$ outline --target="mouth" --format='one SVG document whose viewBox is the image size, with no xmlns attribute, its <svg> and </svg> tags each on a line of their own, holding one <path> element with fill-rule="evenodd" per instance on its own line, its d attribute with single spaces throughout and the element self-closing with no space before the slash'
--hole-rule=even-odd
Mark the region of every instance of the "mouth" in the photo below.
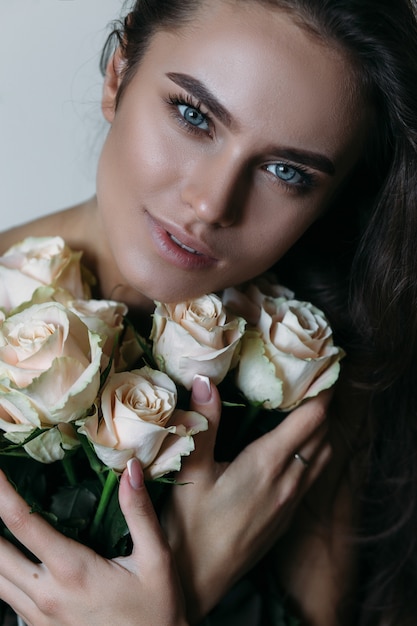
<svg viewBox="0 0 417 626">
<path fill-rule="evenodd" d="M 213 255 L 211 251 L 205 243 L 191 236 L 180 228 L 174 225 L 157 220 L 146 211 L 146 216 L 150 234 L 157 252 L 163 259 L 171 264 L 183 269 L 190 270 L 208 269 L 217 265 L 218 261 Z"/>
<path fill-rule="evenodd" d="M 192 254 L 200 256 L 203 256 L 202 253 L 184 244 L 176 237 L 171 233 L 170 234 L 167 230 L 168 235 L 174 243 L 184 250 Z"/>
</svg>

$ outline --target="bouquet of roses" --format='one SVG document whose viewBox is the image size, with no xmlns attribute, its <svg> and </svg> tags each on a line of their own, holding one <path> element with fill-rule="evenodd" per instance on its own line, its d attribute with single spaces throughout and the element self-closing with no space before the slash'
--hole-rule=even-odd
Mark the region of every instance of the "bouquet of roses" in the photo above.
<svg viewBox="0 0 417 626">
<path fill-rule="evenodd" d="M 29 238 L 11 248 L 0 259 L 0 465 L 32 508 L 66 534 L 84 542 L 108 557 L 125 554 L 131 549 L 128 530 L 118 505 L 117 480 L 131 458 L 140 459 L 155 505 L 181 466 L 181 458 L 194 450 L 194 435 L 208 427 L 205 417 L 188 409 L 190 391 L 195 374 L 208 376 L 220 389 L 225 408 L 223 448 L 219 455 L 234 456 L 250 437 L 276 424 L 288 410 L 336 382 L 343 351 L 333 344 L 332 332 L 323 313 L 309 303 L 296 301 L 292 293 L 265 277 L 239 288 L 226 289 L 222 296 L 211 294 L 180 304 L 155 303 L 151 332 L 146 338 L 130 321 L 124 303 L 90 298 L 93 278 L 81 264 L 81 253 L 72 252 L 60 237 Z M 232 446 L 226 435 L 228 423 L 237 426 Z"/>
</svg>

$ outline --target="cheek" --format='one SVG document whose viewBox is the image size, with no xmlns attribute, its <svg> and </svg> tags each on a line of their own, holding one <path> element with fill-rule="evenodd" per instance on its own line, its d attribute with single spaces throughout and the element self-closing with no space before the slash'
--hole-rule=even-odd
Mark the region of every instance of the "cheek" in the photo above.
<svg viewBox="0 0 417 626">
<path fill-rule="evenodd" d="M 250 279 L 267 271 L 279 261 L 319 216 L 321 212 L 318 207 L 323 203 L 313 201 L 310 197 L 296 206 L 282 200 L 279 208 L 270 212 L 266 212 L 260 215 L 258 211 L 254 211 L 255 218 L 245 225 L 235 239 L 235 259 L 234 276 L 230 278 L 236 284 Z"/>
<path fill-rule="evenodd" d="M 103 148 L 99 164 L 97 186 L 109 193 L 117 193 L 120 198 L 131 196 L 136 201 L 147 194 L 154 195 L 165 186 L 178 180 L 178 151 L 177 147 L 167 134 L 151 120 L 144 120 L 140 123 L 136 118 L 132 121 L 128 118 L 115 122 L 109 133 Z"/>
<path fill-rule="evenodd" d="M 278 261 L 318 217 L 310 212 L 304 213 L 291 207 L 279 209 L 271 214 L 263 216 L 256 215 L 256 219 L 252 220 L 252 224 L 246 228 L 240 239 L 244 251 L 244 259 L 248 265 L 251 261 L 259 266 L 269 267 Z"/>
</svg>

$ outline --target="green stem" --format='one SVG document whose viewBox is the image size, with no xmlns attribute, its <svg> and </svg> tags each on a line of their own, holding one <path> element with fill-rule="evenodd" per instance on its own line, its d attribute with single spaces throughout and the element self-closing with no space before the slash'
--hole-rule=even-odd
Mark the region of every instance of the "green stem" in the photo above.
<svg viewBox="0 0 417 626">
<path fill-rule="evenodd" d="M 0 456 L 4 456 L 9 457 L 7 456 L 13 457 L 28 458 L 28 455 L 25 450 L 8 451 L 4 451 L 0 450 Z"/>
<path fill-rule="evenodd" d="M 90 532 L 90 536 L 94 537 L 99 527 L 106 509 L 114 490 L 118 480 L 116 473 L 109 469 L 107 476 L 99 502 L 91 527 Z"/>
<path fill-rule="evenodd" d="M 75 486 L 77 485 L 77 481 L 73 465 L 71 459 L 66 456 L 61 460 L 62 465 L 68 481 L 71 486 Z"/>
<path fill-rule="evenodd" d="M 254 405 L 256 404 L 249 404 L 246 409 L 243 417 L 240 423 L 237 435 L 237 440 L 240 440 L 240 438 L 245 436 L 248 430 L 262 409 L 262 405 L 260 404 Z"/>
</svg>

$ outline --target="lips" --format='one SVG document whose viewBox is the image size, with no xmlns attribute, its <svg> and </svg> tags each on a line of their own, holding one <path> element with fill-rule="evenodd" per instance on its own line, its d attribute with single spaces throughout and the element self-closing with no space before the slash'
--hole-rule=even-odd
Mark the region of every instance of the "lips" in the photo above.
<svg viewBox="0 0 417 626">
<path fill-rule="evenodd" d="M 184 244 L 171 233 L 168 233 L 172 241 L 177 245 L 188 252 L 194 254 L 199 255 L 203 254 L 196 250 Z"/>
<path fill-rule="evenodd" d="M 147 212 L 146 217 L 150 234 L 158 255 L 170 263 L 182 269 L 204 269 L 215 266 L 218 262 L 206 245 L 202 242 L 191 237 L 186 233 L 174 225 L 164 223 L 154 218 Z"/>
</svg>

